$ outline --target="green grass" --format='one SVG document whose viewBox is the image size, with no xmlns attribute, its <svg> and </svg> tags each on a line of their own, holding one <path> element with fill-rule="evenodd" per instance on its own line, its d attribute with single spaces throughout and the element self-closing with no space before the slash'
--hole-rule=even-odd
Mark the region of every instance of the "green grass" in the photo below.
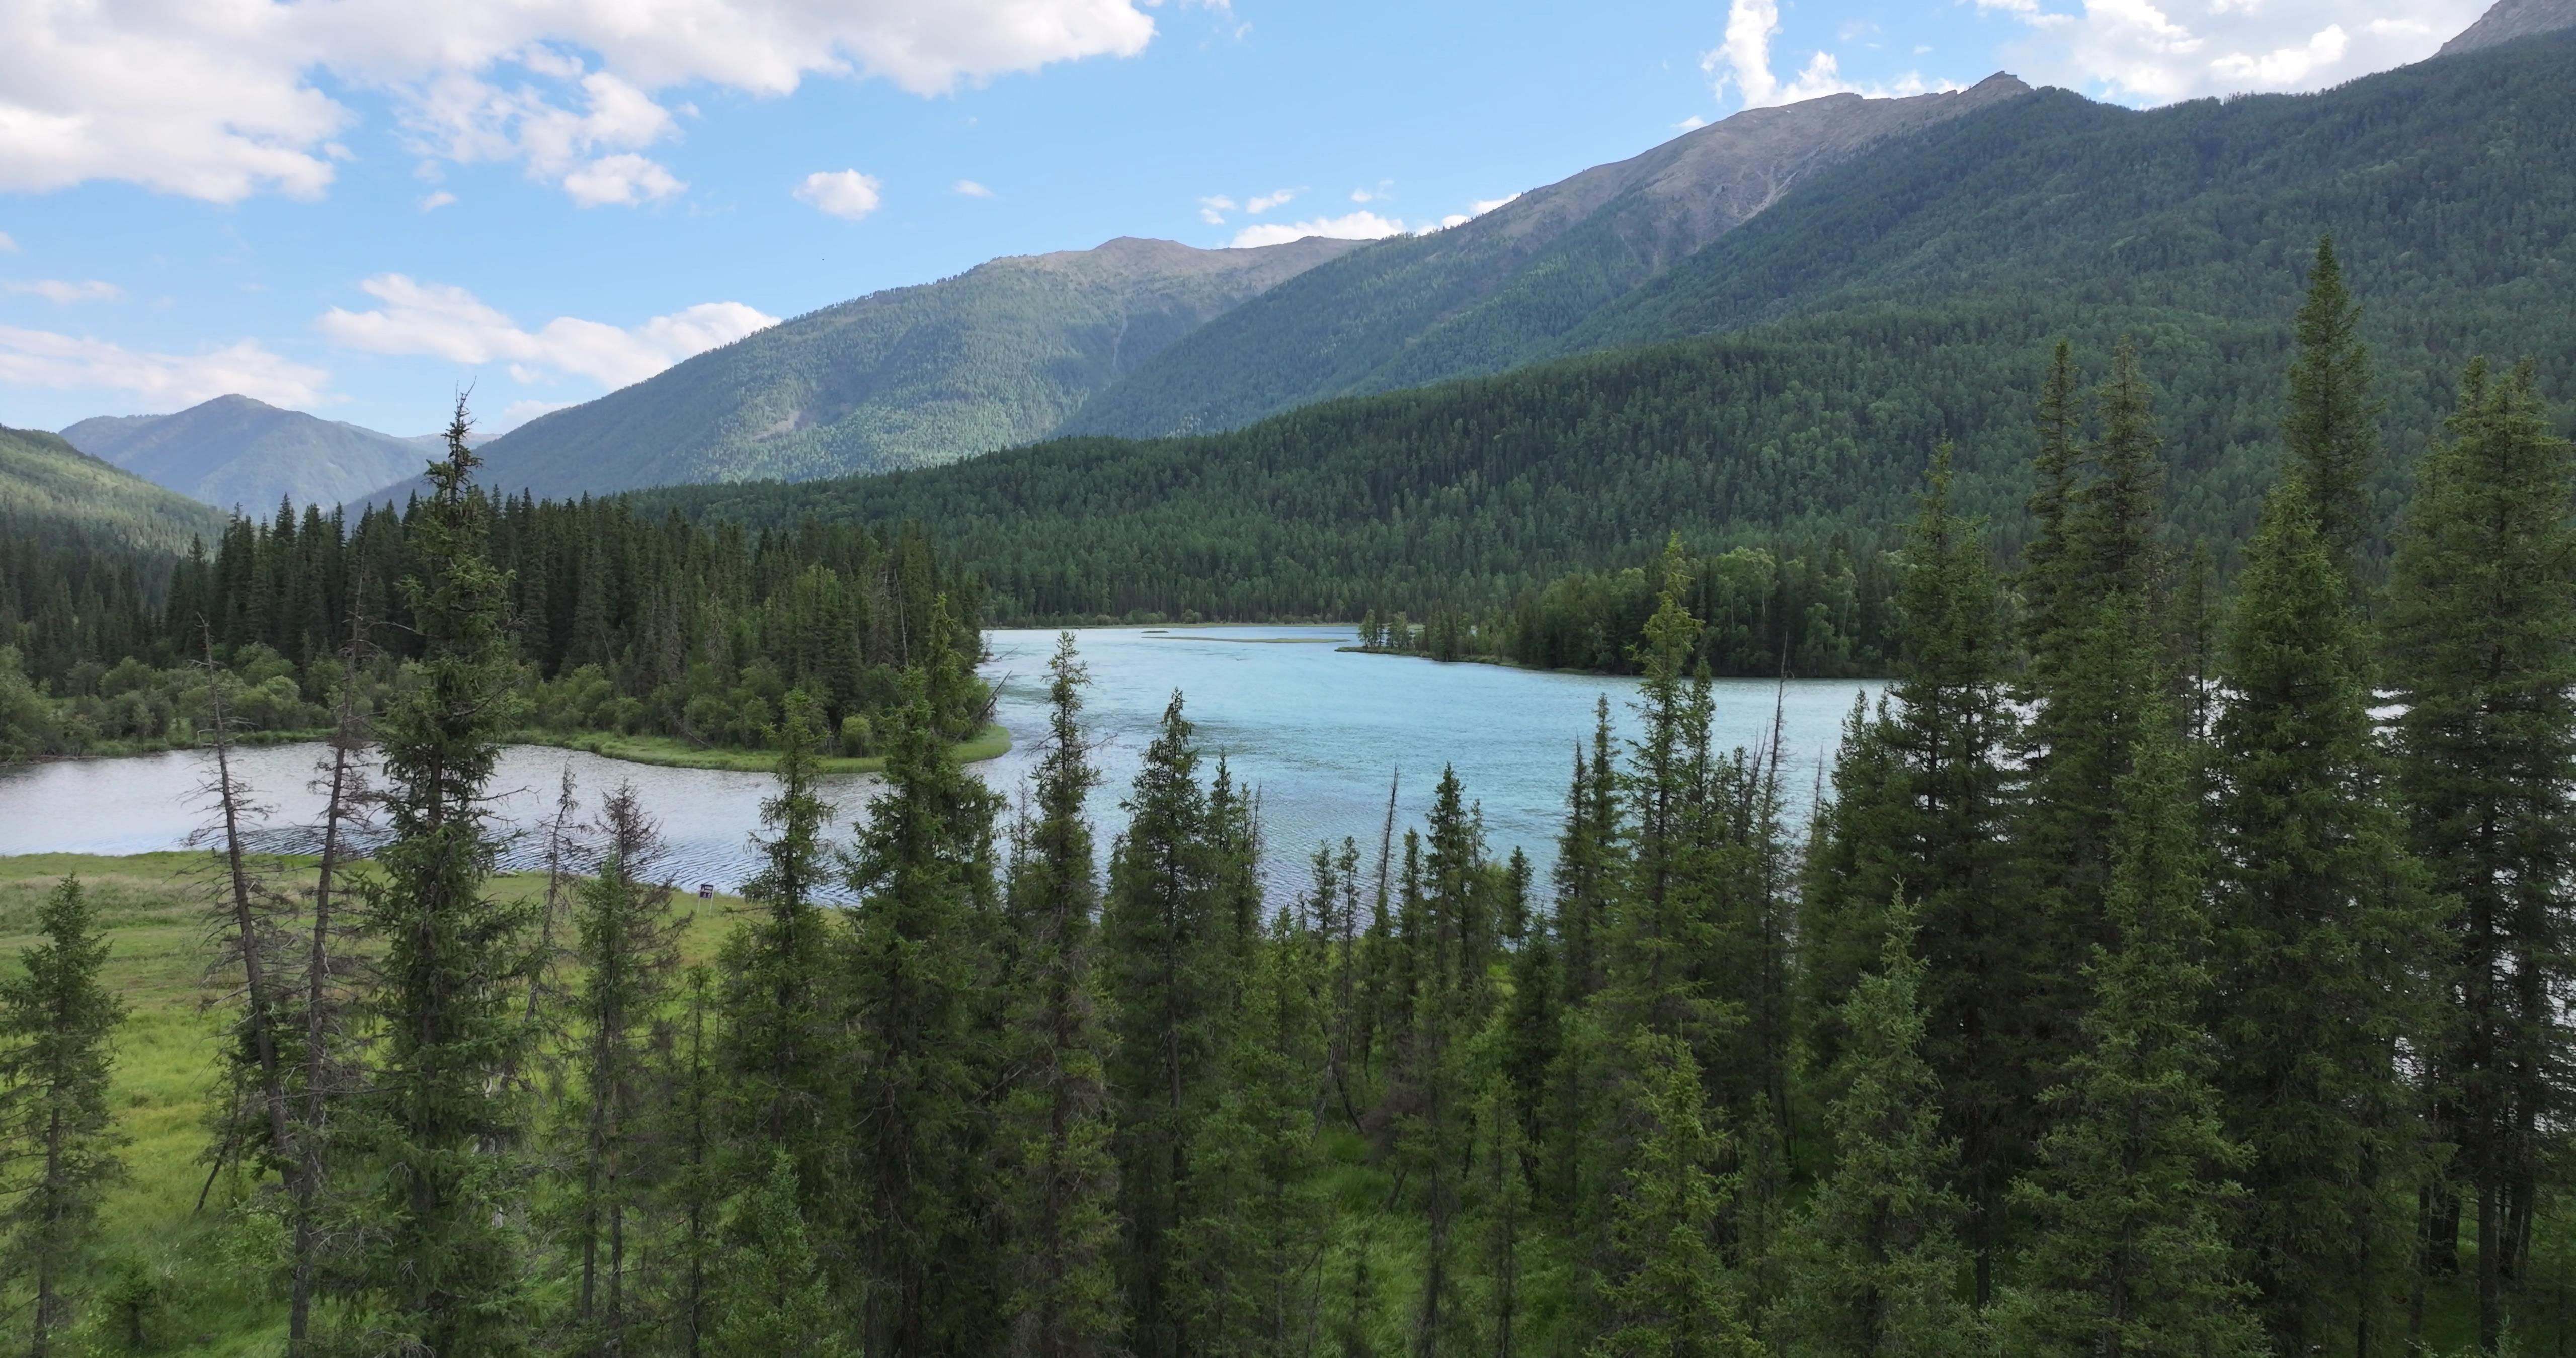
<svg viewBox="0 0 2576 1358">
<path fill-rule="evenodd" d="M 610 759 L 667 767 L 765 773 L 774 772 L 778 757 L 772 752 L 698 746 L 677 737 L 588 732 L 568 733 L 529 729 L 511 734 L 511 742 L 583 751 Z M 975 763 L 997 758 L 1011 750 L 1012 739 L 1006 728 L 988 723 L 974 737 L 951 747 L 961 763 Z M 853 758 L 834 756 L 817 760 L 820 771 L 834 774 L 880 772 L 886 763 L 883 756 Z"/>
</svg>

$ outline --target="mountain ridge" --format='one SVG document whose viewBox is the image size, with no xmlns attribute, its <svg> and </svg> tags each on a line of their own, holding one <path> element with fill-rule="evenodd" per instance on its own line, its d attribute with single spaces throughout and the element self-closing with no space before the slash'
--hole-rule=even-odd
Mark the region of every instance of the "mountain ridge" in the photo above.
<svg viewBox="0 0 2576 1358">
<path fill-rule="evenodd" d="M 96 417 L 65 427 L 60 436 L 76 449 L 203 503 L 261 514 L 288 497 L 300 504 L 336 504 L 418 471 L 426 459 L 417 441 L 266 404 L 246 396 L 231 393 L 170 414 Z"/>
<path fill-rule="evenodd" d="M 0 520 L 77 525 L 106 533 L 133 548 L 184 554 L 193 541 L 213 542 L 225 525 L 227 515 L 84 452 L 56 433 L 0 427 Z"/>
</svg>

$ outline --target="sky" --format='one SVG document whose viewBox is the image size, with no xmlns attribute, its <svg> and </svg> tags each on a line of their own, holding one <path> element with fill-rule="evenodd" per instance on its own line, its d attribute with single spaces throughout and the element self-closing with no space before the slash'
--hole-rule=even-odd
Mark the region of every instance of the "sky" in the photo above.
<svg viewBox="0 0 2576 1358">
<path fill-rule="evenodd" d="M 435 429 L 462 388 L 490 433 L 630 383 L 765 325 L 858 295 L 953 275 L 994 256 L 1087 248 L 1126 234 L 1228 249 L 1322 233 L 1359 238 L 1437 229 L 1592 165 L 1621 159 L 1737 111 L 1848 90 L 1879 97 L 1968 85 L 1998 70 L 2136 107 L 2245 91 L 2311 91 L 2426 57 L 2484 10 L 2478 0 L 756 0 L 0 0 L 0 425 L 54 429 L 93 415 L 169 412 L 229 392 L 403 435 Z"/>
</svg>

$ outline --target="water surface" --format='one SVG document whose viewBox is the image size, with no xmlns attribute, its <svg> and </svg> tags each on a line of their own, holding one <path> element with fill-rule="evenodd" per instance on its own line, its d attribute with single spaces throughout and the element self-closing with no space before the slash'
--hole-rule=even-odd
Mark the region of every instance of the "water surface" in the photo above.
<svg viewBox="0 0 2576 1358">
<path fill-rule="evenodd" d="M 1635 681 L 1338 652 L 1353 636 L 1348 627 L 1095 630 L 1077 634 L 1091 676 L 1086 721 L 1105 780 L 1089 804 L 1104 850 L 1123 816 L 1118 807 L 1176 689 L 1212 765 L 1221 754 L 1236 780 L 1258 792 L 1267 849 L 1264 871 L 1274 892 L 1300 890 L 1314 845 L 1348 835 L 1374 845 L 1395 782 L 1400 826 L 1418 823 L 1444 766 L 1452 764 L 1481 811 L 1495 854 L 1524 846 L 1543 869 L 1551 860 L 1575 743 L 1588 739 L 1597 698 L 1608 695 L 1616 729 L 1630 730 Z M 541 747 L 511 747 L 493 784 L 493 817 L 507 836 L 504 863 L 526 867 L 536 856 L 531 830 L 547 817 L 563 770 L 572 770 L 586 815 L 608 789 L 630 782 L 671 845 L 670 870 L 686 885 L 706 880 L 730 891 L 756 870 L 749 841 L 773 781 L 764 774 L 659 768 Z M 126 853 L 181 847 L 204 818 L 197 793 L 209 756 L 195 751 L 0 769 L 0 854 L 43 852 Z M 1716 691 L 1719 743 L 1752 746 L 1766 739 L 1778 706 L 1786 783 L 1801 805 L 1833 749 L 1856 689 L 1877 687 L 1847 682 L 1721 681 Z M 1053 631 L 994 631 L 983 673 L 997 684 L 996 718 L 1015 736 L 1011 753 L 975 767 L 993 786 L 1014 797 L 1039 758 Z M 300 745 L 240 750 L 237 769 L 269 809 L 260 819 L 271 843 L 296 843 L 317 819 L 322 800 L 308 788 L 320 746 Z M 862 774 L 825 780 L 839 840 L 845 842 L 879 779 Z"/>
</svg>

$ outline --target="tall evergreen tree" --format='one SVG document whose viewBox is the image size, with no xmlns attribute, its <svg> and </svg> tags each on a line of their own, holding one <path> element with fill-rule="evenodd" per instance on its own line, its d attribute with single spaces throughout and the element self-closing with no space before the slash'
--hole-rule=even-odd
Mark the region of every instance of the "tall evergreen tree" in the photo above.
<svg viewBox="0 0 2576 1358">
<path fill-rule="evenodd" d="M 1716 1240 L 1724 1187 L 1714 1169 L 1721 1147 L 1709 1129 L 1696 1056 L 1680 1037 L 1641 1031 L 1631 1041 L 1638 1148 L 1612 1212 L 1618 1263 L 1606 1292 L 1613 1316 L 1590 1351 L 1597 1358 L 1751 1358 L 1759 1352 L 1735 1306 Z"/>
<path fill-rule="evenodd" d="M 2413 843 L 2437 890 L 2457 901 L 2452 946 L 2453 1037 L 2433 1056 L 2456 1172 L 2476 1198 L 2481 1343 L 2491 1352 L 2503 1342 L 2504 1286 L 2529 1238 L 2543 1133 L 2566 1109 L 2565 1030 L 2557 999 L 2569 984 L 2565 884 L 2576 850 L 2576 528 L 2570 525 L 2571 445 L 2551 434 L 2529 364 L 2498 378 L 2482 359 L 2470 364 L 2444 440 L 2425 458 L 2396 548 L 2387 625 L 2390 679 L 2398 701 L 2396 785 Z M 2431 1242 L 2438 1261 L 2460 1227 L 2456 1208 L 2436 1213 Z"/>
<path fill-rule="evenodd" d="M 1120 1206 L 1127 1228 L 1124 1288 L 1130 1309 L 1129 1347 L 1142 1358 L 1175 1358 L 1193 1351 L 1188 1340 L 1174 1235 L 1195 1211 L 1190 1152 L 1217 1085 L 1212 1072 L 1224 1049 L 1226 922 L 1216 889 L 1206 793 L 1197 777 L 1198 753 L 1179 693 L 1174 694 L 1127 799 L 1129 826 L 1113 851 L 1103 930 L 1105 975 L 1115 1047 L 1108 1074 L 1117 1109 Z"/>
<path fill-rule="evenodd" d="M 95 1235 L 98 1212 L 107 1187 L 123 1173 L 108 1097 L 113 1059 L 112 1036 L 126 1014 L 123 1002 L 101 982 L 108 950 L 80 882 L 67 876 L 40 904 L 35 922 L 42 941 L 21 952 L 19 973 L 0 978 L 0 1165 L 0 1265 L 31 1287 L 29 1354 L 45 1358 L 70 1316 L 67 1286 Z"/>
<path fill-rule="evenodd" d="M 1900 900 L 1887 916 L 1878 968 L 1860 979 L 1843 1005 L 1846 1043 L 1833 1075 L 1841 1091 L 1828 1111 L 1834 1164 L 1788 1232 L 1782 1247 L 1787 1285 L 1768 1318 L 1768 1333 L 1783 1352 L 1800 1358 L 1969 1355 L 1982 1347 L 1972 1311 L 1959 1291 L 1968 1255 L 1957 1234 L 1967 1204 L 1946 1185 L 1954 1171 L 1958 1145 L 1941 1137 L 1937 1077 L 1923 1056 L 1925 1019 L 1920 997 L 1927 968 L 1913 951 L 1914 913 Z"/>
<path fill-rule="evenodd" d="M 855 1209 L 866 1350 L 870 1353 L 980 1353 L 995 1343 L 999 1297 L 990 1293 L 998 1266 L 977 1216 L 984 1192 L 976 1162 L 989 1138 L 980 1099 L 990 1055 L 977 1050 L 976 1007 L 993 967 L 993 824 L 999 800 L 955 760 L 935 723 L 926 680 L 915 673 L 889 736 L 884 791 L 874 799 L 850 861 L 849 885 L 857 896 L 847 982 L 853 1000 L 851 1126 L 856 1144 Z"/>
<path fill-rule="evenodd" d="M 2317 523 L 2317 536 L 2338 572 L 2351 581 L 2360 568 L 2359 552 L 2374 528 L 2368 485 L 2378 451 L 2377 422 L 2384 405 L 2374 398 L 2371 355 L 2359 336 L 2360 313 L 2344 281 L 2331 235 L 2321 238 L 2308 279 L 2308 293 L 2296 319 L 2297 354 L 2289 373 L 2288 413 L 2282 430 L 2290 467 L 2305 486 Z"/>
<path fill-rule="evenodd" d="M 2423 1170 L 2424 1135 L 2404 1052 L 2425 1050 L 2435 1028 L 2427 963 L 2441 948 L 2436 914 L 2404 847 L 2403 829 L 2386 799 L 2360 630 L 2332 544 L 2320 536 L 2303 483 L 2294 474 L 2274 489 L 2252 542 L 2225 633 L 2221 666 L 2224 701 L 2213 727 L 2210 761 L 2219 1082 L 2230 1132 L 2250 1152 L 2244 1179 L 2251 1191 L 2242 1241 L 2274 1351 L 2287 1354 L 2386 1344 L 2414 1229 L 2407 1202 Z"/>
<path fill-rule="evenodd" d="M 724 1226 L 724 1242 L 709 1304 L 713 1320 L 704 1347 L 717 1355 L 797 1355 L 801 1358 L 841 1358 L 848 1353 L 821 1260 L 809 1242 L 798 1204 L 801 1198 L 793 1157 L 783 1149 L 773 1152 L 765 1174 L 752 1189 L 736 1198 Z"/>
<path fill-rule="evenodd" d="M 415 681 L 395 699 L 380 724 L 390 839 L 365 890 L 369 929 L 381 943 L 373 1002 L 383 1034 L 370 1100 L 382 1169 L 381 1232 L 367 1280 L 391 1327 L 433 1355 L 507 1355 L 525 1346 L 525 1278 L 514 1206 L 522 1190 L 514 1158 L 495 1149 L 515 1141 L 522 1113 L 498 1082 L 515 1058 L 525 1031 L 515 1002 L 526 964 L 527 910 L 487 893 L 493 857 L 485 789 L 512 718 L 514 671 L 503 621 L 508 582 L 485 554 L 491 505 L 474 487 L 470 424 L 461 400 L 447 434 L 446 457 L 430 466 L 431 498 L 411 531 L 419 572 L 405 588 L 424 649 Z"/>
<path fill-rule="evenodd" d="M 2240 1192 L 2225 1176 L 2242 1158 L 2241 1148 L 2227 1139 L 2209 1081 L 2212 1045 L 2200 1017 L 2207 990 L 2197 816 L 2169 715 L 2152 708 L 2141 730 L 2136 769 L 2121 779 L 2113 880 L 2105 898 L 2115 936 L 2088 968 L 2093 1000 L 2082 1022 L 2083 1043 L 2048 1098 L 2057 1121 L 2038 1145 L 2038 1166 L 2014 1191 L 2033 1221 L 2015 1281 L 1999 1301 L 1998 1331 L 2005 1352 L 2042 1358 L 2133 1354 L 2256 1355 L 2264 1344 L 2233 1269 L 2226 1219 Z M 2150 670 L 2152 637 L 2134 637 L 2124 653 L 2130 667 Z"/>
<path fill-rule="evenodd" d="M 576 1351 L 606 1355 L 628 1354 L 638 1316 L 632 1276 L 645 1195 L 667 1175 L 652 1100 L 651 1031 L 670 994 L 686 919 L 676 910 L 668 883 L 656 881 L 662 850 L 658 831 L 629 783 L 614 791 L 603 805 L 600 822 L 602 856 L 596 872 L 576 888 L 573 906 L 574 956 L 580 969 L 573 1005 L 573 1089 L 563 1110 L 578 1146 L 568 1245 L 579 1261 L 571 1334 Z"/>
<path fill-rule="evenodd" d="M 1080 723 L 1083 689 L 1090 680 L 1066 632 L 1050 665 L 1050 728 L 1035 780 L 1037 815 L 1015 844 L 1007 899 L 1019 950 L 1013 1009 L 1012 1087 L 1002 1106 L 998 1144 L 1003 1156 L 1010 1263 L 1010 1351 L 1021 1358 L 1075 1358 L 1114 1353 L 1124 1320 L 1115 1271 L 1117 1234 L 1114 1121 L 1105 1086 L 1106 1034 L 1096 967 L 1099 890 L 1085 798 L 1097 781 Z"/>
</svg>

